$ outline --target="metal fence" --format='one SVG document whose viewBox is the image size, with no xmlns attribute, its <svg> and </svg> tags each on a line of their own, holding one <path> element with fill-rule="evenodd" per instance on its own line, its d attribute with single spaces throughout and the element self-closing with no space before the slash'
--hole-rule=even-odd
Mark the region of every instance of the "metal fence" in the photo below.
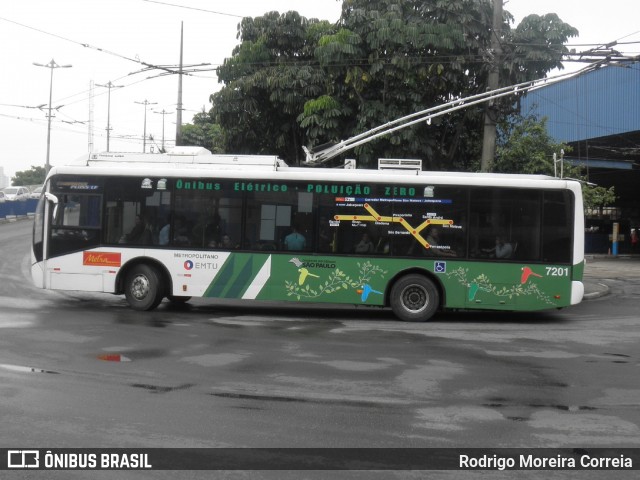
<svg viewBox="0 0 640 480">
<path fill-rule="evenodd" d="M 34 213 L 37 205 L 38 199 L 29 199 L 25 201 L 6 201 L 0 204 L 0 220 L 13 217 L 25 216 L 31 213 Z"/>
</svg>

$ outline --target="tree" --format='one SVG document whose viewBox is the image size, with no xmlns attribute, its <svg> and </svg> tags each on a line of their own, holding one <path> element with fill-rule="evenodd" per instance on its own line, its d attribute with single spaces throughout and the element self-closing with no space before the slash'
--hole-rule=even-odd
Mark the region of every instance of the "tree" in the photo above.
<svg viewBox="0 0 640 480">
<path fill-rule="evenodd" d="M 184 145 L 201 146 L 206 148 L 213 153 L 225 153 L 225 145 L 223 131 L 219 124 L 212 122 L 211 115 L 204 111 L 193 116 L 193 124 L 184 125 L 182 129 L 182 136 Z"/>
<path fill-rule="evenodd" d="M 546 128 L 547 118 L 538 119 L 536 115 L 530 114 L 526 116 L 512 116 L 500 124 L 494 171 L 505 173 L 516 173 L 554 175 L 556 171 L 554 167 L 554 153 L 558 154 L 562 150 L 568 153 L 572 150 L 568 145 L 554 142 L 548 133 Z M 607 188 L 587 183 L 581 168 L 565 163 L 563 168 L 565 177 L 583 180 L 583 199 L 585 210 L 597 209 L 614 203 L 616 199 L 614 187 Z"/>
<path fill-rule="evenodd" d="M 537 174 L 554 175 L 554 164 L 553 155 L 564 149 L 567 153 L 571 149 L 568 145 L 555 142 L 547 132 L 547 118 L 538 119 L 536 115 L 530 114 L 525 116 L 519 115 L 513 115 L 500 123 L 496 151 L 496 158 L 494 164 L 494 171 L 505 173 Z M 574 176 L 579 175 L 579 169 L 566 165 L 565 176 Z"/>
<path fill-rule="evenodd" d="M 611 187 L 607 188 L 591 184 L 588 184 L 583 187 L 583 199 L 585 207 L 585 210 L 589 211 L 598 210 L 602 213 L 602 208 L 612 204 L 616 201 L 617 197 L 615 193 L 615 187 Z"/>
<path fill-rule="evenodd" d="M 492 59 L 489 55 L 491 35 L 491 2 L 464 0 L 445 1 L 441 0 L 344 0 L 339 33 L 321 39 L 316 55 L 331 77 L 332 92 L 336 92 L 323 120 L 314 110 L 313 126 L 328 125 L 339 131 L 361 132 L 396 118 L 455 99 L 485 91 Z M 468 169 L 472 160 L 479 156 L 482 119 L 480 109 L 469 109 L 445 116 L 430 125 L 415 126 L 361 147 L 357 152 L 360 164 L 373 161 L 379 156 L 424 158 L 429 169 Z M 554 15 L 542 17 L 528 16 L 514 32 L 509 29 L 511 15 L 507 13 L 502 38 L 507 61 L 503 62 L 501 76 L 509 84 L 542 77 L 545 71 L 560 66 L 561 54 L 567 51 L 562 42 L 578 32 Z M 513 101 L 494 105 L 497 118 L 513 111 Z M 351 111 L 355 112 L 355 122 L 347 120 L 337 129 L 331 122 Z M 534 35 L 530 32 L 540 25 L 542 34 Z M 530 61 L 535 68 L 526 68 Z"/>
<path fill-rule="evenodd" d="M 276 153 L 291 164 L 300 161 L 303 146 L 311 147 L 349 137 L 402 116 L 456 99 L 485 91 L 491 61 L 491 0 L 343 0 L 341 18 L 337 24 L 305 18 L 294 12 L 282 14 L 271 12 L 261 17 L 243 19 L 238 26 L 239 45 L 217 70 L 222 89 L 212 96 L 211 122 L 221 125 L 226 150 L 239 153 Z M 466 109 L 440 118 L 429 125 L 416 125 L 362 146 L 356 150 L 360 165 L 372 164 L 379 157 L 423 158 L 428 169 L 469 169 L 481 151 L 482 109 Z M 514 31 L 510 27 L 512 17 L 506 12 L 502 38 L 504 53 L 500 77 L 508 84 L 541 77 L 548 71 L 560 65 L 565 40 L 578 32 L 554 15 L 526 17 Z M 498 117 L 511 113 L 513 102 L 494 104 Z"/>
<path fill-rule="evenodd" d="M 505 37 L 506 43 L 504 51 L 504 68 L 502 72 L 502 78 L 507 79 L 509 84 L 515 84 L 544 77 L 552 68 L 563 69 L 562 61 L 562 55 L 570 52 L 564 45 L 568 38 L 578 36 L 578 30 L 565 23 L 555 14 L 537 15 L 533 14 L 524 18 L 514 30 L 507 30 Z"/>
<path fill-rule="evenodd" d="M 294 163 L 300 160 L 303 132 L 295 119 L 303 111 L 305 102 L 322 94 L 324 81 L 323 73 L 314 60 L 313 51 L 320 35 L 332 28 L 329 23 L 306 19 L 295 12 L 289 12 L 281 15 L 277 12 L 270 12 L 261 17 L 243 19 L 239 25 L 238 32 L 241 43 L 217 70 L 219 81 L 225 83 L 224 87 L 211 97 L 213 120 L 221 125 L 224 132 L 226 147 L 232 152 L 257 154 L 261 153 L 276 154 Z"/>
<path fill-rule="evenodd" d="M 353 121 L 349 117 L 340 130 L 359 133 L 394 119 L 468 94 L 474 87 L 473 75 L 468 75 L 468 52 L 475 51 L 488 35 L 488 31 L 482 32 L 477 27 L 488 20 L 488 2 L 393 0 L 344 0 L 339 34 L 323 38 L 315 54 L 332 78 L 331 84 L 345 111 L 354 111 Z M 469 138 L 464 134 L 470 131 L 468 123 L 478 121 L 466 112 L 461 112 L 428 125 L 424 124 L 402 130 L 356 149 L 360 164 L 370 164 L 380 157 L 395 157 L 424 158 L 429 169 L 440 169 L 446 164 L 451 164 L 460 146 Z"/>
<path fill-rule="evenodd" d="M 20 171 L 16 172 L 15 177 L 12 177 L 12 185 L 39 185 L 44 183 L 46 176 L 46 171 L 44 167 L 38 166 L 31 166 L 31 170 Z"/>
</svg>

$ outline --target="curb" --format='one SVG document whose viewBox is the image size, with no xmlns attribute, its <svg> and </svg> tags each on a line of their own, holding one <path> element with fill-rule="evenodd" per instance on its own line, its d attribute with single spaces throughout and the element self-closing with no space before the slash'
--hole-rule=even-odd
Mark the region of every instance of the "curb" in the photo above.
<svg viewBox="0 0 640 480">
<path fill-rule="evenodd" d="M 27 213 L 29 214 L 21 215 L 8 215 L 5 217 L 0 217 L 0 224 L 7 223 L 13 223 L 17 221 L 29 219 L 29 220 L 33 220 L 35 216 L 35 213 Z"/>
<path fill-rule="evenodd" d="M 607 295 L 610 293 L 610 289 L 608 286 L 601 283 L 597 283 L 602 289 L 594 292 L 586 293 L 583 296 L 583 300 L 591 300 L 599 298 Z"/>
</svg>

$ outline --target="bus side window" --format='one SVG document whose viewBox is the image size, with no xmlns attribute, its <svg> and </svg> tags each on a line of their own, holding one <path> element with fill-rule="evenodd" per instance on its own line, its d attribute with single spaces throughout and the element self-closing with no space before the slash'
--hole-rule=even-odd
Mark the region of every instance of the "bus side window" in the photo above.
<svg viewBox="0 0 640 480">
<path fill-rule="evenodd" d="M 540 259 L 540 239 L 541 217 L 540 212 L 541 196 L 539 191 L 531 191 L 525 195 L 522 190 L 514 188 L 495 189 L 491 188 L 479 188 L 471 190 L 471 218 L 473 222 L 470 228 L 470 257 L 475 258 L 483 258 L 499 260 L 509 260 L 516 259 L 526 261 L 536 261 Z"/>
<path fill-rule="evenodd" d="M 314 247 L 315 237 L 315 227 L 313 221 L 313 194 L 305 191 L 294 184 L 282 184 L 278 190 L 266 191 L 252 191 L 246 193 L 245 228 L 245 236 L 244 245 L 249 245 L 248 248 L 267 251 L 281 250 L 302 251 L 311 251 Z"/>
<path fill-rule="evenodd" d="M 571 262 L 571 241 L 572 235 L 571 226 L 574 222 L 573 215 L 573 199 L 569 191 L 544 191 L 542 255 L 544 261 L 549 262 L 567 263 Z"/>
</svg>

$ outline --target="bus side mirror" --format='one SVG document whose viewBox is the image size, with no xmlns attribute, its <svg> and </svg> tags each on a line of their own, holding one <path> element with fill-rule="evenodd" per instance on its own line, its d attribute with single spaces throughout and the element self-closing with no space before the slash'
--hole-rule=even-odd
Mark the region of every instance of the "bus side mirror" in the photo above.
<svg viewBox="0 0 640 480">
<path fill-rule="evenodd" d="M 57 197 L 51 193 L 45 192 L 44 195 L 47 201 L 54 205 L 52 216 L 55 220 L 57 214 L 58 206 L 59 201 Z"/>
<path fill-rule="evenodd" d="M 50 193 L 46 192 L 45 191 L 44 195 L 47 200 L 53 204 L 56 205 L 58 204 L 58 198 L 54 195 Z"/>
</svg>

